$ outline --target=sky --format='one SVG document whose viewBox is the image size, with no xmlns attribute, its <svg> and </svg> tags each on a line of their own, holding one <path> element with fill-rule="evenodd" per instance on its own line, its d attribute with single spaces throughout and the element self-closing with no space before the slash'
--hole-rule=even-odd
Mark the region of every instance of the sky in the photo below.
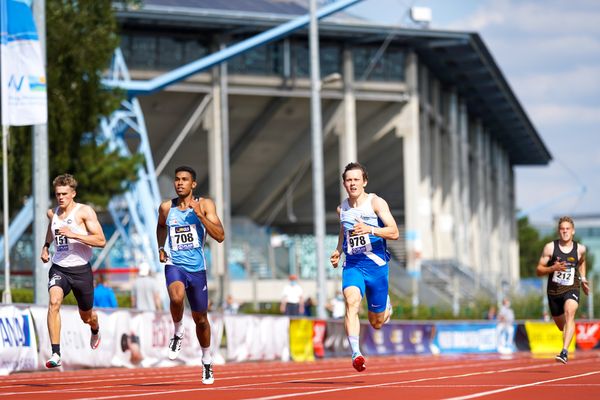
<svg viewBox="0 0 600 400">
<path fill-rule="evenodd" d="M 346 11 L 375 21 L 414 27 L 407 14 L 411 6 L 432 8 L 431 29 L 477 32 L 485 43 L 552 156 L 552 161 L 546 166 L 515 166 L 517 208 L 525 213 L 531 222 L 537 225 L 553 225 L 556 217 L 562 215 L 600 214 L 600 1 L 591 0 L 366 0 Z"/>
</svg>

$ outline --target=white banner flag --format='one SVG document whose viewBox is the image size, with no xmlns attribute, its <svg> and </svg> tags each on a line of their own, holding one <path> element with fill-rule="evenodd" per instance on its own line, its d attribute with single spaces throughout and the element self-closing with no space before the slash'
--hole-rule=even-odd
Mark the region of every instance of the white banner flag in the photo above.
<svg viewBox="0 0 600 400">
<path fill-rule="evenodd" d="M 13 0 L 0 0 L 0 12 L 1 86 L 2 125 L 16 126 L 25 125 L 45 124 L 47 120 L 47 91 L 45 70 L 36 28 L 30 8 L 25 1 Z"/>
</svg>

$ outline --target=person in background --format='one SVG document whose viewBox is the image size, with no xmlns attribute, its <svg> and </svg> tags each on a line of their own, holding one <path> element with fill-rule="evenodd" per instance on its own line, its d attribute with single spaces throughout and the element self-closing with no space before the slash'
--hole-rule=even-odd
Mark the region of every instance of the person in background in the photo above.
<svg viewBox="0 0 600 400">
<path fill-rule="evenodd" d="M 303 288 L 299 284 L 297 275 L 293 274 L 289 276 L 289 282 L 284 288 L 282 294 L 282 300 L 280 304 L 280 312 L 289 316 L 298 316 L 304 314 Z"/>
<path fill-rule="evenodd" d="M 237 314 L 239 310 L 239 305 L 235 300 L 231 294 L 226 297 L 225 303 L 223 307 L 223 312 L 224 314 L 233 315 Z"/>
<path fill-rule="evenodd" d="M 492 304 L 489 308 L 486 314 L 485 315 L 485 319 L 490 320 L 496 320 L 497 316 L 497 309 L 496 305 Z"/>
<path fill-rule="evenodd" d="M 95 279 L 96 284 L 94 290 L 94 299 L 93 303 L 94 307 L 107 308 L 114 308 L 118 307 L 118 305 L 114 291 L 112 288 L 106 285 L 106 280 L 104 274 L 99 274 Z"/>
<path fill-rule="evenodd" d="M 514 323 L 515 317 L 513 309 L 511 308 L 511 304 L 509 299 L 508 298 L 504 298 L 502 304 L 502 305 L 498 314 L 497 317 L 499 323 L 512 324 Z"/>
<path fill-rule="evenodd" d="M 131 293 L 131 306 L 137 310 L 148 311 L 162 311 L 162 304 L 159 284 L 156 279 L 147 262 L 141 262 L 139 266 L 138 275 L 137 279 L 134 281 Z"/>
<path fill-rule="evenodd" d="M 308 316 L 309 317 L 314 316 L 314 309 L 315 305 L 313 300 L 312 297 L 308 297 L 304 303 L 304 316 Z"/>
<path fill-rule="evenodd" d="M 327 307 L 330 312 L 333 319 L 339 319 L 344 318 L 346 312 L 345 307 L 345 303 L 343 295 L 341 290 L 337 290 L 335 296 L 330 301 Z"/>
</svg>

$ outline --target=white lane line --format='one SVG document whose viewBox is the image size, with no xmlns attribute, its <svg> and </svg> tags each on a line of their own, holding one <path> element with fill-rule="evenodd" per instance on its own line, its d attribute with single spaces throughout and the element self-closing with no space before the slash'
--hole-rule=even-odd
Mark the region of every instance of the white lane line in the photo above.
<svg viewBox="0 0 600 400">
<path fill-rule="evenodd" d="M 553 379 L 548 380 L 535 382 L 527 384 L 518 385 L 506 388 L 476 393 L 469 395 L 455 397 L 444 399 L 447 400 L 464 400 L 476 398 L 499 393 L 535 386 L 547 383 L 554 382 L 582 377 L 596 374 L 600 374 L 600 371 L 594 371 L 586 373 Z"/>
<path fill-rule="evenodd" d="M 269 400 L 303 396 L 362 389 L 366 389 L 376 387 L 384 387 L 409 383 L 423 382 L 487 374 L 493 374 L 503 372 L 523 370 L 535 368 L 539 368 L 541 364 L 535 364 L 522 367 L 516 367 L 505 369 L 498 369 L 487 371 L 479 371 L 471 373 L 444 376 L 440 377 L 432 377 L 370 385 L 325 389 L 297 393 L 281 394 L 270 396 L 254 398 L 249 398 L 244 400 Z M 169 395 L 206 390 L 216 391 L 225 389 L 229 390 L 233 388 L 241 389 L 245 389 L 252 386 L 261 386 L 286 383 L 290 381 L 282 381 L 280 382 L 260 382 L 249 384 L 234 385 L 223 388 L 200 388 L 173 390 L 158 392 L 150 392 L 146 394 L 138 395 L 120 395 L 84 398 L 79 400 L 102 400 L 141 396 Z M 415 372 L 438 371 L 444 369 L 466 368 L 464 365 L 452 365 L 453 366 L 423 368 L 401 371 L 406 373 Z M 352 374 L 352 375 L 332 377 L 323 377 L 307 379 L 302 379 L 303 382 L 309 381 L 329 379 L 352 378 L 356 378 L 360 375 Z M 393 372 L 377 373 L 369 374 L 372 376 L 380 376 L 400 373 L 394 370 Z M 488 366 L 490 363 L 470 364 L 470 367 L 484 366 Z M 556 366 L 554 362 L 546 366 Z"/>
</svg>

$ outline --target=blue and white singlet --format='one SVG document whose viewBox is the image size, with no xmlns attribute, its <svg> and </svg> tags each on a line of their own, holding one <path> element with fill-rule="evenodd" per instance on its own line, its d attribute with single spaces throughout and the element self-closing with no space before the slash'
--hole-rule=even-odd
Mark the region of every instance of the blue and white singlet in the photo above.
<svg viewBox="0 0 600 400">
<path fill-rule="evenodd" d="M 173 199 L 166 221 L 167 231 L 168 236 L 167 240 L 168 248 L 166 250 L 170 258 L 169 264 L 183 267 L 186 271 L 195 272 L 206 270 L 206 264 L 204 254 L 204 247 L 206 235 L 206 229 L 192 208 L 188 208 L 182 211 L 177 207 L 178 199 Z"/>
<path fill-rule="evenodd" d="M 370 193 L 367 198 L 360 206 L 353 208 L 349 206 L 348 199 L 345 199 L 340 206 L 340 221 L 343 228 L 344 239 L 343 240 L 343 250 L 346 255 L 344 265 L 345 268 L 359 266 L 363 267 L 376 266 L 382 266 L 386 265 L 389 258 L 385 239 L 370 234 L 356 235 L 353 234 L 353 226 L 357 223 L 359 219 L 369 226 L 375 228 L 384 226 L 383 222 L 377 215 L 373 209 L 372 204 L 374 194 Z"/>
</svg>

